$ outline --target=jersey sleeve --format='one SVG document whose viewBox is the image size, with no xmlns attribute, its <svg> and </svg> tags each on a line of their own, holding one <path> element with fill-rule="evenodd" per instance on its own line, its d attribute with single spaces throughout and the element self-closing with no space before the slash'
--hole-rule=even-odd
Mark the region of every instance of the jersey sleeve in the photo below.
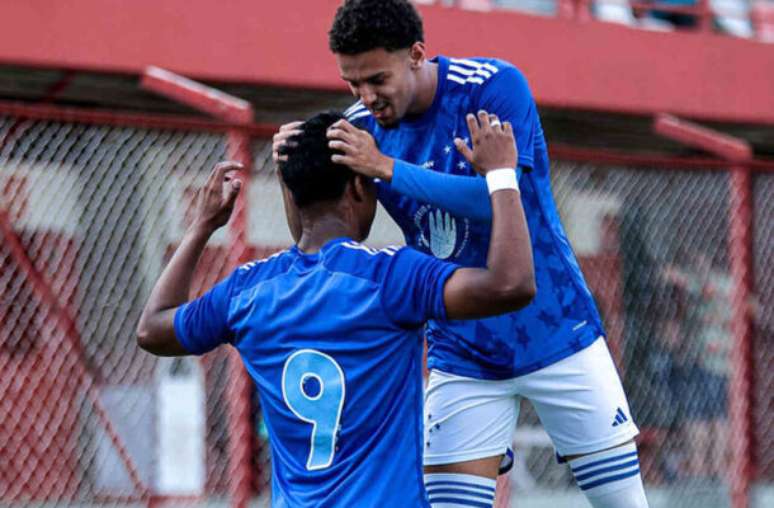
<svg viewBox="0 0 774 508">
<path fill-rule="evenodd" d="M 230 300 L 237 275 L 238 270 L 216 285 L 200 297 L 179 307 L 175 313 L 174 324 L 176 338 L 186 350 L 195 355 L 200 355 L 210 351 L 222 344 L 233 342 L 234 335 L 228 324 L 228 312 Z"/>
<path fill-rule="evenodd" d="M 445 283 L 459 266 L 455 264 L 442 261 L 417 251 L 409 247 L 405 247 L 397 252 L 392 258 L 381 289 L 382 304 L 385 311 L 396 324 L 406 327 L 417 327 L 422 325 L 429 319 L 446 320 L 446 310 L 443 296 Z"/>
<path fill-rule="evenodd" d="M 482 109 L 491 114 L 495 114 L 503 121 L 511 122 L 514 132 L 518 153 L 518 166 L 524 168 L 532 168 L 534 163 L 534 148 L 536 132 L 539 132 L 538 125 L 539 119 L 535 103 L 525 77 L 516 67 L 508 66 L 503 68 L 483 85 L 478 103 L 478 109 Z"/>
<path fill-rule="evenodd" d="M 389 186 L 394 191 L 445 210 L 454 215 L 485 223 L 491 222 L 492 216 L 491 203 L 487 185 L 484 178 L 474 176 L 454 175 L 428 170 L 419 166 L 399 160 L 395 160 L 392 180 Z M 521 179 L 521 172 L 520 167 L 517 171 L 517 178 Z"/>
</svg>

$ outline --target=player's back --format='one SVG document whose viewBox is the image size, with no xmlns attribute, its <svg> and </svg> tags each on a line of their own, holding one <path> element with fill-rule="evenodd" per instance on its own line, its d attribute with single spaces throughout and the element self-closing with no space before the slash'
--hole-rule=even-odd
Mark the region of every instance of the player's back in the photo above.
<svg viewBox="0 0 774 508">
<path fill-rule="evenodd" d="M 306 255 L 295 247 L 265 261 L 246 265 L 229 306 L 229 326 L 234 332 L 234 342 L 258 387 L 264 417 L 269 431 L 273 463 L 273 507 L 428 506 L 422 480 L 422 350 L 421 323 L 425 318 L 412 298 L 425 299 L 425 294 L 412 295 L 412 288 L 426 292 L 422 285 L 412 283 L 415 272 L 405 266 L 421 254 L 391 248 L 375 251 L 345 238 L 328 242 L 318 254 Z M 451 265 L 432 262 L 439 266 L 441 279 Z"/>
</svg>

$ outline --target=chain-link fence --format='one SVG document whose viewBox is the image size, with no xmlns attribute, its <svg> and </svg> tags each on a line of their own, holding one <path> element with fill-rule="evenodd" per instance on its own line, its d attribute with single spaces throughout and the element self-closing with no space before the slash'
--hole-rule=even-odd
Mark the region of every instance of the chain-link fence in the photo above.
<svg viewBox="0 0 774 508">
<path fill-rule="evenodd" d="M 223 134 L 26 119 L 17 115 L 0 117 L 0 186 L 3 241 L 0 245 L 0 383 L 3 395 L 0 405 L 0 502 L 90 502 L 149 501 L 152 495 L 226 497 L 229 480 L 227 374 L 224 370 L 226 353 L 220 352 L 202 362 L 159 360 L 137 349 L 133 333 L 145 300 L 184 229 L 194 192 L 217 161 L 225 157 L 226 146 Z M 209 246 L 195 285 L 200 291 L 225 273 L 243 254 L 229 249 L 228 233 L 219 232 Z"/>
<path fill-rule="evenodd" d="M 774 413 L 774 199 L 774 173 L 758 174 L 753 180 L 754 196 L 753 218 L 754 272 L 754 283 L 755 292 L 751 304 L 756 326 L 753 347 L 753 360 L 754 364 L 753 379 L 754 387 L 753 426 L 756 430 L 755 451 L 755 462 L 759 476 L 771 482 L 774 478 L 774 421 L 772 417 Z"/>
<path fill-rule="evenodd" d="M 653 506 L 729 506 L 728 458 L 730 453 L 727 399 L 731 367 L 730 352 L 734 341 L 729 328 L 732 282 L 730 277 L 728 239 L 729 196 L 727 172 L 713 171 L 626 167 L 558 162 L 553 166 L 553 186 L 562 219 L 606 324 L 609 342 L 626 389 L 634 418 L 642 431 L 639 439 L 641 467 Z M 568 470 L 558 467 L 546 435 L 541 448 L 522 456 L 526 464 L 512 476 L 516 491 L 531 487 L 551 492 L 573 485 Z M 525 412 L 520 430 L 540 425 L 533 411 Z"/>
<path fill-rule="evenodd" d="M 265 430 L 255 397 L 234 389 L 235 359 L 226 349 L 197 359 L 158 359 L 137 349 L 133 333 L 145 300 L 186 227 L 195 191 L 216 162 L 234 153 L 226 127 L 171 120 L 145 122 L 108 116 L 70 115 L 0 108 L 0 477 L 0 505 L 116 505 L 163 502 L 202 506 L 231 503 L 242 487 L 259 506 L 268 501 L 271 470 Z M 729 385 L 734 366 L 729 357 L 737 339 L 730 332 L 732 281 L 731 275 L 729 175 L 726 171 L 559 162 L 554 164 L 554 190 L 566 229 L 597 300 L 639 426 L 642 469 L 652 506 L 728 506 L 734 471 L 727 466 L 734 449 L 728 414 Z M 203 291 L 240 261 L 269 254 L 291 242 L 265 137 L 248 146 L 252 167 L 240 211 L 230 229 L 218 232 L 208 246 L 195 281 L 196 293 Z M 756 325 L 753 347 L 755 460 L 761 482 L 774 482 L 774 449 L 767 438 L 771 433 L 774 291 L 771 200 L 774 178 L 762 172 L 754 180 L 755 293 L 749 301 Z M 517 464 L 510 476 L 509 495 L 513 506 L 555 505 L 566 493 L 571 507 L 579 498 L 566 467 L 556 464 L 551 443 L 526 403 L 516 436 Z M 401 242 L 400 231 L 381 213 L 369 239 L 374 245 Z"/>
</svg>

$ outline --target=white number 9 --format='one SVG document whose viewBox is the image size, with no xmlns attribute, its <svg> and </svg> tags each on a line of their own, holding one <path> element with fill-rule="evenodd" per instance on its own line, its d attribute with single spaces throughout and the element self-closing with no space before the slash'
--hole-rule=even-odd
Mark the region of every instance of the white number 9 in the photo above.
<svg viewBox="0 0 774 508">
<path fill-rule="evenodd" d="M 310 470 L 324 469 L 332 464 L 336 449 L 336 441 L 341 414 L 345 398 L 345 382 L 343 370 L 333 358 L 321 352 L 310 349 L 301 349 L 290 355 L 284 365 L 282 377 L 282 388 L 283 398 L 289 409 L 301 420 L 313 424 L 310 447 L 306 468 Z M 319 387 L 317 393 L 308 393 L 305 384 L 312 379 L 316 380 Z"/>
</svg>

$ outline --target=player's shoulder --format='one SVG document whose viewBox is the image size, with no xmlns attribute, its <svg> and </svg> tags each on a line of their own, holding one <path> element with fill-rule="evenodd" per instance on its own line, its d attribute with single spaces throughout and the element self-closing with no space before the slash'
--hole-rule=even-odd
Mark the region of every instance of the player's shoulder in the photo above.
<svg viewBox="0 0 774 508">
<path fill-rule="evenodd" d="M 252 260 L 241 265 L 234 271 L 235 283 L 242 287 L 263 281 L 286 272 L 290 269 L 296 256 L 293 253 L 291 249 L 286 249 L 275 253 L 265 258 Z"/>
<path fill-rule="evenodd" d="M 382 280 L 395 258 L 405 247 L 397 246 L 389 246 L 381 248 L 375 248 L 353 240 L 347 240 L 339 243 L 333 248 L 326 252 L 325 259 L 326 268 L 331 271 L 344 272 L 350 275 L 371 280 L 377 283 Z"/>
<path fill-rule="evenodd" d="M 512 86 L 514 82 L 520 84 L 526 85 L 527 81 L 523 73 L 513 64 L 507 61 L 495 58 L 475 57 L 458 58 L 448 57 L 447 84 L 453 90 L 470 92 L 496 86 L 500 84 Z"/>
<path fill-rule="evenodd" d="M 347 261 L 361 265 L 377 265 L 381 263 L 387 262 L 400 251 L 405 247 L 392 245 L 380 248 L 374 248 L 363 243 L 352 240 L 341 241 L 337 246 L 337 249 L 331 251 L 331 255 L 326 256 L 326 259 Z"/>
</svg>

